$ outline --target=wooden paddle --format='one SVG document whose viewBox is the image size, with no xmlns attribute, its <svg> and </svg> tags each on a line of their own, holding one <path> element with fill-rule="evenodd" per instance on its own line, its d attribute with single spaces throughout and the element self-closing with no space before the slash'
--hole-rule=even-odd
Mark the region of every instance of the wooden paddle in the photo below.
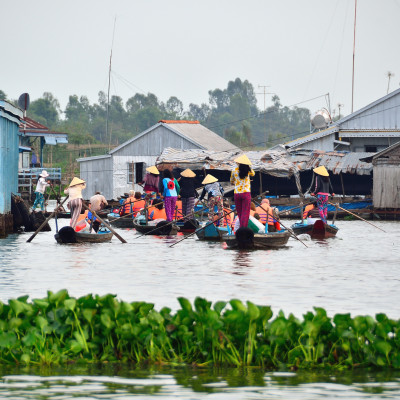
<svg viewBox="0 0 400 400">
<path fill-rule="evenodd" d="M 97 215 L 95 211 L 90 210 L 90 208 L 84 203 L 82 203 L 82 204 L 84 208 L 89 210 L 92 214 L 114 234 L 122 243 L 127 243 L 125 239 L 124 239 L 108 224 Z"/>
<path fill-rule="evenodd" d="M 293 231 L 289 229 L 280 221 L 279 220 L 280 225 L 282 225 L 291 235 L 293 237 L 299 241 L 306 247 L 308 248 L 308 246 L 300 239 L 295 235 Z M 267 223 L 268 221 L 268 211 L 262 207 L 262 205 L 256 202 L 254 203 L 257 205 L 267 213 Z"/>
<path fill-rule="evenodd" d="M 54 210 L 49 216 L 40 226 L 36 231 L 27 241 L 27 242 L 31 242 L 36 235 L 40 232 L 47 223 L 57 212 L 59 208 L 61 208 L 64 203 L 68 198 L 68 195 Z"/>
<path fill-rule="evenodd" d="M 146 233 L 144 233 L 134 238 L 137 239 L 143 236 L 148 235 L 160 228 L 155 227 L 154 229 Z M 181 218 L 182 219 L 193 216 L 196 212 L 193 210 L 192 212 L 186 215 Z M 176 220 L 174 220 L 167 223 L 168 224 L 163 225 L 163 228 L 172 224 L 176 222 Z"/>
<path fill-rule="evenodd" d="M 170 245 L 169 247 L 171 247 L 188 238 L 189 237 L 193 236 L 197 231 L 202 230 L 220 220 L 226 217 L 226 215 L 228 215 L 232 212 L 226 213 L 224 210 L 223 212 L 223 216 L 218 218 L 218 219 L 211 221 L 207 224 L 193 232 L 188 235 L 187 235 L 182 239 Z"/>
<path fill-rule="evenodd" d="M 352 215 L 365 222 L 386 233 L 386 231 L 380 228 L 366 220 L 356 214 L 349 211 L 341 207 L 336 204 L 330 203 L 329 201 L 329 204 L 334 206 Z"/>
</svg>

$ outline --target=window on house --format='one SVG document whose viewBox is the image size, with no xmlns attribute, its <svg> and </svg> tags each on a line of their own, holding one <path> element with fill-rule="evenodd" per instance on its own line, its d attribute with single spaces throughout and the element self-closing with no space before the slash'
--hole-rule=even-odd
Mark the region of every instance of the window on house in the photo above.
<svg viewBox="0 0 400 400">
<path fill-rule="evenodd" d="M 365 146 L 365 152 L 367 152 L 376 153 L 377 151 L 377 146 Z"/>
<path fill-rule="evenodd" d="M 128 183 L 141 183 L 143 180 L 143 176 L 144 164 L 143 162 L 140 162 L 136 163 L 128 163 L 128 167 L 127 176 Z"/>
</svg>

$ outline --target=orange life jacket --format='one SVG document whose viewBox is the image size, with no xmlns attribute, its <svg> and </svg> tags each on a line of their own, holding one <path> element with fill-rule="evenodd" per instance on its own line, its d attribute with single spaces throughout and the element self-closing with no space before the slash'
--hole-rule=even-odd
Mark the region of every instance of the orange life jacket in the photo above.
<svg viewBox="0 0 400 400">
<path fill-rule="evenodd" d="M 133 197 L 128 197 L 124 202 L 122 207 L 120 211 L 120 216 L 130 214 L 133 212 L 133 208 L 134 204 L 132 204 L 132 203 L 137 200 L 132 196 Z"/>
<path fill-rule="evenodd" d="M 78 218 L 77 223 L 83 220 L 88 217 L 89 210 L 85 210 L 85 212 L 84 213 L 79 215 Z"/>
<path fill-rule="evenodd" d="M 132 210 L 134 218 L 137 214 L 138 214 L 140 210 L 144 208 L 146 204 L 146 201 L 144 200 L 137 200 L 136 198 L 136 202 L 133 204 L 132 205 Z"/>
<path fill-rule="evenodd" d="M 226 226 L 228 225 L 232 227 L 234 214 L 232 210 L 227 208 L 223 208 L 224 215 L 226 215 L 225 217 L 220 220 L 220 226 Z"/>
<path fill-rule="evenodd" d="M 270 225 L 274 225 L 275 221 L 273 214 L 272 207 L 271 207 L 266 204 L 262 204 L 262 207 L 260 206 L 256 208 L 256 213 L 257 211 L 260 217 L 260 223 L 261 221 L 264 225 L 266 224 Z"/>
<path fill-rule="evenodd" d="M 308 215 L 309 212 L 313 209 L 314 209 L 314 205 L 312 204 L 310 204 L 306 206 L 303 213 L 303 219 L 306 219 Z"/>
<path fill-rule="evenodd" d="M 151 220 L 162 219 L 166 220 L 167 218 L 164 207 L 162 210 L 160 210 L 154 206 L 148 208 L 148 219 Z"/>
</svg>

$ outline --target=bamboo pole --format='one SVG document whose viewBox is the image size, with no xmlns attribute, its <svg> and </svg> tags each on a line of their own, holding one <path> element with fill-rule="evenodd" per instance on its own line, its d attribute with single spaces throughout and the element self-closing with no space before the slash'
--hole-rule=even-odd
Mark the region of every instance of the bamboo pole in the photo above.
<svg viewBox="0 0 400 400">
<path fill-rule="evenodd" d="M 56 214 L 58 210 L 64 203 L 68 198 L 68 195 L 62 202 L 59 206 L 57 206 L 53 212 L 50 215 L 42 224 L 31 237 L 27 240 L 27 242 L 31 242 L 35 236 L 39 233 L 51 218 Z"/>
<path fill-rule="evenodd" d="M 86 209 L 87 209 L 92 212 L 93 215 L 110 230 L 122 243 L 127 243 L 126 240 L 121 237 L 112 227 L 99 217 L 95 211 L 91 211 L 87 205 L 83 203 L 83 207 Z"/>
<path fill-rule="evenodd" d="M 300 239 L 298 237 L 293 231 L 289 229 L 280 221 L 279 220 L 280 225 L 282 225 L 291 235 L 293 237 L 299 241 L 306 247 L 308 248 L 308 246 Z M 268 211 L 263 208 L 262 205 L 256 202 L 254 203 L 257 205 L 267 213 L 267 223 L 268 221 Z"/>
<path fill-rule="evenodd" d="M 349 211 L 339 206 L 337 206 L 337 207 L 343 211 L 344 211 L 356 217 L 365 222 L 386 233 L 386 231 L 380 228 L 366 220 L 356 214 Z M 335 204 L 329 202 L 330 205 L 336 206 Z"/>
</svg>

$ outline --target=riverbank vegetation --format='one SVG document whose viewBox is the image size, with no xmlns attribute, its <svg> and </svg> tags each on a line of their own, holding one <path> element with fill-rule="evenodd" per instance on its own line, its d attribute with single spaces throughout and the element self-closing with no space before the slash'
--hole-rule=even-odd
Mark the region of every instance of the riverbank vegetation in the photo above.
<svg viewBox="0 0 400 400">
<path fill-rule="evenodd" d="M 341 369 L 368 367 L 400 368 L 400 322 L 390 319 L 384 314 L 352 317 L 348 314 L 337 314 L 331 318 L 323 308 L 315 308 L 300 319 L 280 312 L 274 317 L 270 307 L 257 305 L 235 299 L 228 302 L 220 301 L 213 304 L 203 298 L 196 298 L 193 304 L 184 298 L 178 298 L 180 308 L 174 312 L 166 307 L 157 311 L 151 303 L 119 301 L 114 295 L 99 296 L 90 294 L 79 298 L 70 297 L 65 289 L 55 293 L 49 291 L 47 297 L 28 302 L 28 296 L 10 300 L 7 305 L 0 302 L 0 363 L 50 365 L 77 362 L 91 363 L 97 362 L 142 363 L 175 365 L 184 364 L 206 366 L 259 366 L 273 370 L 289 370 L 322 368 Z"/>
<path fill-rule="evenodd" d="M 99 91 L 98 101 L 92 104 L 86 95 L 71 94 L 65 109 L 62 109 L 56 96 L 46 91 L 41 98 L 33 99 L 27 112 L 27 116 L 43 124 L 53 131 L 69 133 L 69 147 L 65 145 L 45 147 L 45 163 L 69 163 L 70 159 L 69 153 L 73 152 L 73 158 L 105 154 L 110 149 L 128 140 L 152 126 L 160 120 L 198 120 L 205 126 L 238 146 L 248 150 L 264 148 L 302 136 L 309 131 L 310 111 L 306 108 L 294 106 L 290 107 L 282 105 L 278 94 L 270 94 L 257 93 L 253 85 L 247 80 L 237 78 L 228 82 L 226 88 L 208 90 L 209 101 L 200 105 L 192 103 L 185 109 L 182 101 L 175 96 L 163 101 L 152 93 L 136 93 L 125 101 L 117 95 L 112 95 L 109 102 L 106 93 Z M 0 90 L 0 98 L 7 98 L 7 94 Z M 262 107 L 258 107 L 257 94 L 261 100 Z M 108 114 L 108 128 L 106 133 L 106 124 Z M 272 105 L 267 106 L 265 99 Z"/>
</svg>

